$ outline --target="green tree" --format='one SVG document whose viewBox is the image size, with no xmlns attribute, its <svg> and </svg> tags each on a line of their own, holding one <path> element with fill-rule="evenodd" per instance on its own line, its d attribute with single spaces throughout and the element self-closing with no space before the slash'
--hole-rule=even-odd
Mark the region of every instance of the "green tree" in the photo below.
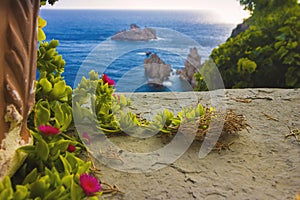
<svg viewBox="0 0 300 200">
<path fill-rule="evenodd" d="M 252 11 L 259 12 L 265 10 L 271 9 L 275 7 L 275 8 L 280 6 L 284 6 L 288 5 L 289 6 L 293 6 L 297 4 L 297 0 L 240 0 L 240 4 L 246 7 L 243 8 L 252 12 L 254 12 Z"/>
<path fill-rule="evenodd" d="M 226 88 L 247 87 L 280 87 L 287 88 L 300 87 L 300 7 L 297 0 L 288 0 L 284 1 L 280 0 L 240 0 L 241 4 L 246 6 L 245 8 L 253 11 L 252 16 L 246 22 L 251 26 L 245 31 L 240 33 L 234 38 L 230 38 L 224 43 L 212 51 L 211 57 L 216 64 L 222 76 Z M 241 66 L 251 66 L 250 73 L 245 73 L 245 70 L 241 70 Z"/>
</svg>

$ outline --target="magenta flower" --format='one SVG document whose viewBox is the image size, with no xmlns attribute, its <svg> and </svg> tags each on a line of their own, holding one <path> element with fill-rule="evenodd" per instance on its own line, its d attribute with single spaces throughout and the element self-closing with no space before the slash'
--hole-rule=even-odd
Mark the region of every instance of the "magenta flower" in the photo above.
<svg viewBox="0 0 300 200">
<path fill-rule="evenodd" d="M 111 95 L 119 100 L 117 101 L 120 101 L 120 95 L 114 94 Z"/>
<path fill-rule="evenodd" d="M 87 196 L 93 196 L 95 193 L 100 191 L 101 190 L 101 186 L 98 180 L 93 176 L 89 174 L 83 173 L 84 174 L 80 175 L 80 185 L 82 188 L 84 192 Z"/>
<path fill-rule="evenodd" d="M 83 132 L 82 135 L 83 138 L 87 140 L 87 144 L 90 144 L 91 143 L 91 139 L 89 135 L 87 134 L 89 133 Z"/>
<path fill-rule="evenodd" d="M 38 128 L 38 130 L 48 136 L 53 136 L 59 133 L 60 132 L 58 128 L 52 126 L 46 125 L 40 125 Z"/>
<path fill-rule="evenodd" d="M 74 145 L 70 144 L 69 143 L 67 150 L 67 151 L 71 153 L 75 151 L 76 149 L 76 147 Z"/>
<path fill-rule="evenodd" d="M 110 79 L 106 74 L 103 74 L 102 77 L 103 82 L 108 84 L 110 86 L 114 86 L 115 84 L 114 80 Z"/>
</svg>

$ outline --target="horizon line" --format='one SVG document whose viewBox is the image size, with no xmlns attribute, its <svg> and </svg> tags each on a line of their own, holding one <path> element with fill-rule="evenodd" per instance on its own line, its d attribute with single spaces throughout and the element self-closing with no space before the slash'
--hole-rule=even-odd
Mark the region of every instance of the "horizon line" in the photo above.
<svg viewBox="0 0 300 200">
<path fill-rule="evenodd" d="M 172 8 L 168 9 L 164 8 L 160 9 L 160 8 L 155 9 L 151 8 L 152 9 L 142 8 L 81 8 L 73 7 L 75 8 L 55 7 L 57 8 L 49 7 L 41 7 L 41 9 L 48 10 L 136 10 L 154 11 L 158 10 L 159 11 L 203 11 L 214 12 L 213 10 L 205 9 L 200 9 L 184 8 L 185 9 Z"/>
</svg>

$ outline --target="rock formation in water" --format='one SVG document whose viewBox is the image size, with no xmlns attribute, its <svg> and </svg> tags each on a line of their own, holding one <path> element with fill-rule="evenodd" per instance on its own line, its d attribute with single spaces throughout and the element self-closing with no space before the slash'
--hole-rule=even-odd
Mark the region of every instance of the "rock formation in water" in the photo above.
<svg viewBox="0 0 300 200">
<path fill-rule="evenodd" d="M 163 81 L 168 80 L 169 77 L 171 72 L 172 72 L 170 64 L 167 64 L 156 55 L 158 54 L 152 53 L 150 57 L 145 59 L 144 62 L 145 73 L 148 79 L 148 84 L 152 85 L 161 86 L 162 86 L 163 82 Z"/>
<path fill-rule="evenodd" d="M 138 26 L 134 24 L 131 24 L 130 26 L 130 30 L 122 30 L 110 38 L 113 40 L 120 40 L 139 41 L 147 41 L 153 39 L 157 39 L 155 30 L 151 28 L 146 28 L 142 29 Z"/>
<path fill-rule="evenodd" d="M 185 66 L 183 70 L 177 70 L 177 74 L 180 74 L 180 78 L 181 78 L 189 82 L 193 88 L 196 86 L 196 78 L 195 80 L 194 74 L 198 72 L 200 70 L 201 64 L 201 59 L 200 55 L 199 55 L 196 47 L 190 49 L 190 52 L 185 62 Z"/>
</svg>

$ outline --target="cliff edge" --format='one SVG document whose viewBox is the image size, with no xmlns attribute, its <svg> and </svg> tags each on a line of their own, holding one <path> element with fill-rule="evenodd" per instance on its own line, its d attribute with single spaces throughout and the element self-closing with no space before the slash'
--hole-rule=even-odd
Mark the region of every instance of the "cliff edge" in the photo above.
<svg viewBox="0 0 300 200">
<path fill-rule="evenodd" d="M 230 148 L 221 152 L 215 151 L 210 152 L 207 156 L 201 159 L 198 157 L 202 142 L 195 141 L 185 153 L 176 161 L 160 170 L 147 173 L 137 173 L 133 174 L 114 170 L 98 162 L 96 164 L 104 175 L 102 181 L 116 184 L 125 194 L 121 196 L 115 196 L 108 199 L 234 199 L 295 199 L 300 187 L 300 144 L 293 136 L 285 137 L 291 133 L 291 129 L 300 129 L 300 89 L 236 89 L 225 91 L 225 97 L 221 99 L 226 103 L 227 109 L 232 109 L 235 113 L 244 115 L 251 127 L 248 131 L 244 130 L 228 138 L 224 143 L 231 143 Z M 132 101 L 133 112 L 139 112 L 142 116 L 146 117 L 160 109 L 166 108 L 175 112 L 181 110 L 180 106 L 191 106 L 197 104 L 197 99 L 205 105 L 211 101 L 211 96 L 209 92 L 186 92 L 182 93 L 140 93 L 126 94 Z M 161 148 L 161 138 L 154 136 L 146 140 L 128 136 L 110 138 L 116 145 L 133 152 L 146 152 Z M 163 166 L 163 163 L 156 163 Z"/>
</svg>

